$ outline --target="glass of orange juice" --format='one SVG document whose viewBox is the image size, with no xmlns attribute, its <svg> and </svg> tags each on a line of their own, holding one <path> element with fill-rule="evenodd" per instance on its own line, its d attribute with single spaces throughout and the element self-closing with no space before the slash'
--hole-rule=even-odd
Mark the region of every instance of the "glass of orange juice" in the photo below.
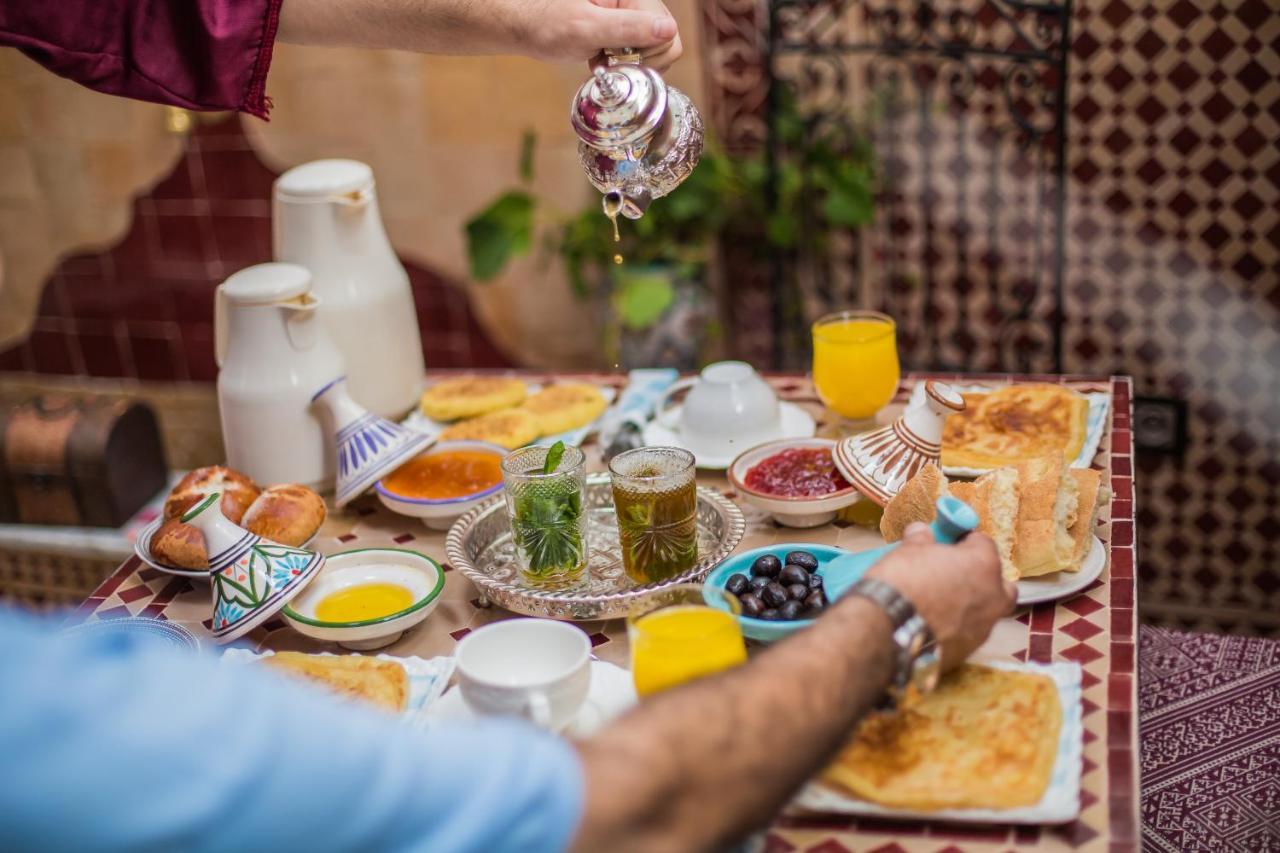
<svg viewBox="0 0 1280 853">
<path fill-rule="evenodd" d="M 687 583 L 668 586 L 646 595 L 634 606 L 627 619 L 634 685 L 639 696 L 646 696 L 744 663 L 747 658 L 745 643 L 738 620 L 741 609 L 737 599 L 720 589 L 705 589 L 701 584 Z M 725 609 L 710 606 L 706 597 L 709 593 L 722 602 Z"/>
<path fill-rule="evenodd" d="M 826 407 L 851 423 L 845 425 L 853 431 L 873 427 L 876 414 L 892 400 L 900 380 L 900 368 L 896 345 L 896 323 L 887 314 L 866 310 L 845 310 L 824 316 L 813 324 L 813 379 L 816 391 Z"/>
</svg>

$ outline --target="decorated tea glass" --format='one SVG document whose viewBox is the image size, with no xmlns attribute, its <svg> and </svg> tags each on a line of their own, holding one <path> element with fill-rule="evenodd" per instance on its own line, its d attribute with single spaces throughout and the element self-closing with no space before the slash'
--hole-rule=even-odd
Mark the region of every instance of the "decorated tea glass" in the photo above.
<svg viewBox="0 0 1280 853">
<path fill-rule="evenodd" d="M 736 597 L 723 590 L 694 583 L 668 585 L 645 595 L 630 610 L 627 620 L 634 683 L 638 694 L 645 696 L 740 665 L 746 661 L 747 655 L 739 618 L 741 607 Z M 711 606 L 711 600 L 720 601 L 721 607 Z"/>
<path fill-rule="evenodd" d="M 691 569 L 697 563 L 697 497 L 694 455 L 687 450 L 669 447 L 643 447 L 614 456 L 609 465 L 624 571 L 634 583 L 643 584 L 668 579 Z"/>
<path fill-rule="evenodd" d="M 845 419 L 844 432 L 861 432 L 874 426 L 876 414 L 892 400 L 900 381 L 900 368 L 896 345 L 896 324 L 892 318 L 880 312 L 861 310 L 845 310 L 823 316 L 813 324 L 813 381 L 819 397 L 828 409 Z"/>
<path fill-rule="evenodd" d="M 525 584 L 543 589 L 558 589 L 570 586 L 584 579 L 589 555 L 587 515 L 584 503 L 585 456 L 577 446 L 563 446 L 563 455 L 550 472 L 544 471 L 551 448 L 540 446 L 525 447 L 508 454 L 502 462 L 505 499 L 512 531 L 520 577 Z"/>
</svg>

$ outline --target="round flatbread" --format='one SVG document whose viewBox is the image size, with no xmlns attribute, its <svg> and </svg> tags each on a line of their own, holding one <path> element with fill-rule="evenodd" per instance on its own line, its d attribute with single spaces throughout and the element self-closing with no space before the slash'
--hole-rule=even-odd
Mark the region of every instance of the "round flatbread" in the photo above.
<svg viewBox="0 0 1280 853">
<path fill-rule="evenodd" d="M 445 429 L 440 435 L 440 441 L 457 440 L 478 440 L 493 443 L 508 449 L 513 449 L 530 444 L 541 434 L 535 416 L 522 409 L 506 409 L 461 421 Z"/>
<path fill-rule="evenodd" d="M 422 413 L 433 420 L 450 421 L 477 416 L 517 406 L 525 400 L 527 389 L 524 382 L 514 378 L 466 376 L 442 380 L 434 384 L 423 393 L 420 403 Z"/>
<path fill-rule="evenodd" d="M 522 407 L 537 419 L 541 435 L 553 435 L 573 430 L 593 422 L 606 408 L 607 402 L 600 390 L 593 385 L 585 383 L 563 383 L 549 386 L 529 397 Z"/>
</svg>

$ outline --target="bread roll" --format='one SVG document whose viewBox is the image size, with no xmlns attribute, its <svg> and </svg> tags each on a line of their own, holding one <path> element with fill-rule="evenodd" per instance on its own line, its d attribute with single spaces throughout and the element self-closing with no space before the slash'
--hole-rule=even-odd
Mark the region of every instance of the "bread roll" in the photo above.
<svg viewBox="0 0 1280 853">
<path fill-rule="evenodd" d="M 166 519 L 173 519 L 181 516 L 207 495 L 217 491 L 222 492 L 221 508 L 224 515 L 234 523 L 239 524 L 247 509 L 259 495 L 260 491 L 250 478 L 236 471 L 220 466 L 208 466 L 191 471 L 179 481 L 166 500 L 163 513 Z"/>
<path fill-rule="evenodd" d="M 253 533 L 278 543 L 295 547 L 303 545 L 316 533 L 326 517 L 326 509 L 323 501 L 317 493 L 303 486 L 291 484 L 280 484 L 266 488 L 245 512 L 241 525 Z"/>
<path fill-rule="evenodd" d="M 152 537 L 150 544 L 151 555 L 160 562 L 169 566 L 196 570 L 209 568 L 206 547 L 203 535 L 195 526 L 183 523 L 175 517 L 162 523 Z"/>
<path fill-rule="evenodd" d="M 880 530 L 886 542 L 895 542 L 901 539 L 906 527 L 913 522 L 931 523 L 936 514 L 936 501 L 947 492 L 947 479 L 936 465 L 926 465 L 918 471 L 886 505 L 880 521 Z"/>
</svg>

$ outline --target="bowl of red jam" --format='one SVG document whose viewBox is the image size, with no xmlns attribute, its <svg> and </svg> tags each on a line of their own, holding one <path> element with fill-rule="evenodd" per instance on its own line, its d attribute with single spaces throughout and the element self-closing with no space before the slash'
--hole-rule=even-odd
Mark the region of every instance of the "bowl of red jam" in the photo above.
<svg viewBox="0 0 1280 853">
<path fill-rule="evenodd" d="M 771 514 L 781 525 L 798 528 L 816 527 L 834 520 L 839 510 L 854 503 L 861 497 L 859 492 L 843 478 L 836 467 L 832 454 L 837 442 L 821 438 L 782 439 L 759 445 L 740 454 L 730 465 L 727 472 L 732 486 L 752 505 Z"/>
</svg>

